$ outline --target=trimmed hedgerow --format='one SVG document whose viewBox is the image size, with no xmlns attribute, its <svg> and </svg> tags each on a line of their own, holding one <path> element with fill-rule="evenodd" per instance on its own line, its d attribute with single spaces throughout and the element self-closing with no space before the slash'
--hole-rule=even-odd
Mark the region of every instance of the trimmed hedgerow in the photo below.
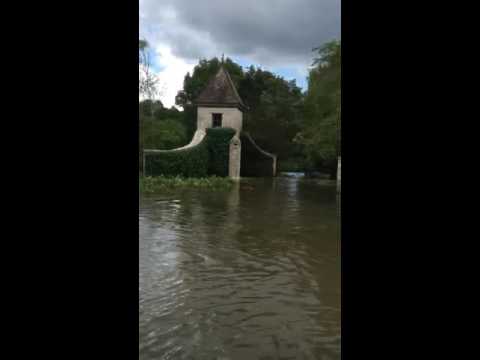
<svg viewBox="0 0 480 360">
<path fill-rule="evenodd" d="M 160 176 L 160 175 L 168 177 L 176 176 L 189 177 L 203 177 L 207 176 L 208 162 L 209 156 L 208 145 L 204 139 L 201 143 L 193 147 L 177 151 L 171 151 L 145 155 L 145 174 L 148 176 Z"/>
<path fill-rule="evenodd" d="M 188 178 L 192 177 L 201 178 L 211 175 L 223 177 L 228 176 L 229 152 L 229 147 L 230 141 L 235 134 L 235 130 L 228 128 L 208 128 L 205 137 L 201 143 L 193 147 L 177 151 L 169 151 L 145 155 L 145 175 L 148 176 L 180 177 Z"/>
<path fill-rule="evenodd" d="M 235 134 L 235 130 L 230 128 L 208 128 L 206 132 L 206 136 L 209 152 L 209 159 L 208 174 L 224 177 L 228 176 L 230 142 Z"/>
</svg>

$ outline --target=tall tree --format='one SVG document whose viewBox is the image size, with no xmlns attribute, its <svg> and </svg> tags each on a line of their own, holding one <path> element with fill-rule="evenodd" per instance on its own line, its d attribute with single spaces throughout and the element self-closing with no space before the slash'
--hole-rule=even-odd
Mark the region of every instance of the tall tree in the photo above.
<svg viewBox="0 0 480 360">
<path fill-rule="evenodd" d="M 340 124 L 341 94 L 341 46 L 340 41 L 333 41 L 314 49 L 317 53 L 308 76 L 308 90 L 305 97 L 303 122 L 302 129 L 295 138 L 296 142 L 302 145 L 310 168 L 325 168 L 335 177 L 337 166 L 337 156 L 340 150 L 339 134 Z"/>
<path fill-rule="evenodd" d="M 254 136 L 258 144 L 269 151 L 277 154 L 280 162 L 292 156 L 296 149 L 296 144 L 293 143 L 293 138 L 298 131 L 299 117 L 298 104 L 301 103 L 302 95 L 300 88 L 296 86 L 294 81 L 288 81 L 267 71 L 251 66 L 245 74 L 245 79 L 240 83 L 239 93 L 251 110 L 245 116 L 244 128 Z"/>
<path fill-rule="evenodd" d="M 221 61 L 215 57 L 209 60 L 205 59 L 201 59 L 198 64 L 194 67 L 192 74 L 188 73 L 185 75 L 184 80 L 183 89 L 179 91 L 176 97 L 176 105 L 180 106 L 184 109 L 185 123 L 190 138 L 196 130 L 196 120 L 197 116 L 196 107 L 192 104 L 206 86 L 208 82 L 218 71 L 221 65 Z M 236 86 L 238 86 L 240 81 L 243 79 L 243 72 L 242 67 L 228 58 L 224 61 L 223 65 L 227 70 Z"/>
<path fill-rule="evenodd" d="M 151 57 L 149 45 L 146 40 L 139 40 L 139 96 L 149 99 L 153 99 L 157 92 L 158 79 L 155 74 L 151 70 Z"/>
<path fill-rule="evenodd" d="M 142 98 L 153 99 L 157 91 L 158 78 L 155 75 L 151 70 L 151 61 L 148 42 L 144 39 L 139 39 L 139 97 Z M 145 128 L 143 118 L 139 113 L 139 156 L 140 172 L 143 173 L 143 159 L 144 139 L 145 135 L 144 132 Z"/>
<path fill-rule="evenodd" d="M 299 146 L 293 143 L 293 139 L 298 130 L 298 122 L 297 109 L 294 105 L 301 101 L 302 95 L 300 90 L 293 82 L 289 82 L 267 71 L 257 69 L 251 66 L 245 73 L 240 65 L 228 58 L 223 63 L 238 90 L 240 96 L 249 109 L 244 115 L 244 129 L 250 132 L 260 146 L 269 151 L 277 153 L 280 159 L 288 157 L 294 148 Z M 190 137 L 196 129 L 196 109 L 192 103 L 219 69 L 222 62 L 217 58 L 213 58 L 209 60 L 202 59 L 194 69 L 192 74 L 186 73 L 183 90 L 179 92 L 176 98 L 176 104 L 182 106 L 187 120 Z"/>
<path fill-rule="evenodd" d="M 188 139 L 186 129 L 183 122 L 182 113 L 173 107 L 170 109 L 164 107 L 161 101 L 157 100 L 153 101 L 149 99 L 139 102 L 139 115 L 141 127 L 143 146 L 147 149 L 169 149 L 178 147 L 188 144 Z"/>
</svg>

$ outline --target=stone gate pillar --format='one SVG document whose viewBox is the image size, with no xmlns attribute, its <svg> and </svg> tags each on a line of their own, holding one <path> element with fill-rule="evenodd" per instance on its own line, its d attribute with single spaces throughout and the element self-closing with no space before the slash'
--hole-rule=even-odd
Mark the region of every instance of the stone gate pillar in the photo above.
<svg viewBox="0 0 480 360">
<path fill-rule="evenodd" d="M 230 142 L 229 151 L 229 177 L 236 180 L 240 179 L 241 152 L 241 142 L 237 133 Z"/>
</svg>

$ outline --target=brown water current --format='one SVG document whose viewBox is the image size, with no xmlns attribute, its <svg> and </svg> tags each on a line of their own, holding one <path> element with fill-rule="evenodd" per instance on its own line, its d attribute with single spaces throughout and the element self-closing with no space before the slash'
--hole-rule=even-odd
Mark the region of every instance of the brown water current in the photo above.
<svg viewBox="0 0 480 360">
<path fill-rule="evenodd" d="M 139 305 L 140 359 L 246 359 L 340 359 L 341 327 L 340 241 L 338 237 L 338 226 L 335 182 L 305 179 L 297 177 L 280 177 L 272 179 L 247 179 L 228 191 L 184 190 L 140 198 L 140 232 Z"/>
</svg>

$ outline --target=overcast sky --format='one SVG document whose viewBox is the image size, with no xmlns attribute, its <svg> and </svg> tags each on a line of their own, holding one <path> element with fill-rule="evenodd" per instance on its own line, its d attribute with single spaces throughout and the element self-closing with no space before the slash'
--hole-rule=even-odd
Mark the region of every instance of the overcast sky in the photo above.
<svg viewBox="0 0 480 360">
<path fill-rule="evenodd" d="M 140 0 L 140 38 L 146 38 L 151 45 L 154 68 L 162 84 L 163 91 L 160 98 L 165 106 L 169 107 L 174 104 L 176 92 L 183 88 L 183 78 L 187 72 L 192 70 L 200 58 L 221 57 L 223 53 L 244 67 L 252 64 L 273 72 L 289 80 L 296 79 L 298 85 L 306 89 L 306 75 L 313 56 L 311 49 L 331 40 L 340 38 L 340 0 L 176 0 Z"/>
</svg>

